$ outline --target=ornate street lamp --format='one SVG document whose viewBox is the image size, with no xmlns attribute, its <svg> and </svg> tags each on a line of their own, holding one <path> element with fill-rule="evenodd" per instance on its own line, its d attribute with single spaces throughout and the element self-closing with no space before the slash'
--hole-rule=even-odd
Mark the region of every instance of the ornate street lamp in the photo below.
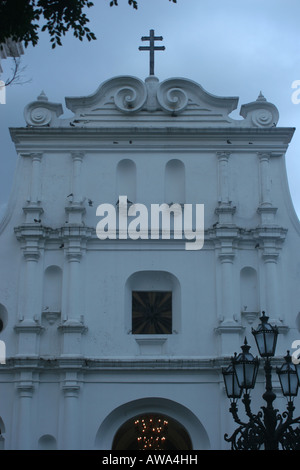
<svg viewBox="0 0 300 470">
<path fill-rule="evenodd" d="M 285 357 L 285 362 L 280 368 L 276 368 L 283 394 L 288 400 L 287 411 L 281 414 L 272 405 L 276 397 L 272 385 L 272 372 L 271 359 L 275 354 L 278 332 L 277 328 L 268 323 L 268 318 L 263 311 L 260 319 L 261 323 L 256 330 L 252 330 L 260 356 L 264 359 L 264 368 L 266 385 L 263 397 L 266 403 L 257 414 L 252 414 L 251 407 L 250 390 L 254 388 L 259 365 L 259 360 L 250 353 L 250 347 L 245 339 L 244 345 L 241 347 L 242 351 L 239 355 L 235 354 L 231 359 L 231 363 L 227 368 L 222 370 L 227 395 L 231 402 L 230 411 L 235 421 L 239 426 L 230 437 L 226 433 L 224 437 L 226 441 L 231 443 L 231 450 L 277 450 L 281 448 L 285 450 L 300 450 L 300 417 L 294 419 L 293 415 L 295 408 L 292 400 L 297 394 L 300 383 L 300 369 L 293 365 L 289 351 Z M 249 422 L 242 421 L 239 417 L 237 403 L 241 396 Z"/>
<path fill-rule="evenodd" d="M 241 348 L 243 352 L 233 358 L 232 359 L 232 363 L 234 372 L 236 376 L 239 387 L 247 391 L 254 388 L 256 380 L 258 370 L 259 366 L 259 362 L 258 358 L 254 358 L 250 351 L 250 347 L 247 343 L 246 337 L 244 344 Z"/>
<path fill-rule="evenodd" d="M 279 368 L 275 368 L 278 375 L 280 382 L 283 394 L 285 396 L 288 398 L 288 401 L 291 401 L 293 397 L 297 396 L 299 383 L 296 368 L 294 364 L 292 363 L 292 359 L 288 350 L 285 359 L 285 363 Z"/>
<path fill-rule="evenodd" d="M 275 355 L 276 343 L 277 345 L 278 330 L 277 326 L 272 326 L 268 321 L 269 317 L 266 316 L 264 310 L 260 319 L 261 323 L 255 331 L 252 327 L 252 333 L 255 339 L 259 353 L 261 357 L 266 358 L 272 357 Z"/>
<path fill-rule="evenodd" d="M 222 371 L 227 395 L 234 403 L 241 397 L 242 393 L 242 389 L 239 385 L 237 379 L 237 378 L 233 367 L 231 363 L 227 368 Z"/>
</svg>

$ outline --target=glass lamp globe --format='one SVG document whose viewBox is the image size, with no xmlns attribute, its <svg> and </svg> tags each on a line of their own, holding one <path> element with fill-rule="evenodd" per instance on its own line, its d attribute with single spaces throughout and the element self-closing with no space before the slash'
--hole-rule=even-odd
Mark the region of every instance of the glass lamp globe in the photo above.
<svg viewBox="0 0 300 470">
<path fill-rule="evenodd" d="M 260 316 L 261 323 L 255 331 L 252 327 L 252 333 L 254 336 L 260 356 L 266 358 L 275 356 L 275 352 L 278 334 L 278 330 L 277 326 L 272 326 L 268 321 L 269 317 L 265 315 L 265 313 L 263 310 L 261 318 Z"/>
<path fill-rule="evenodd" d="M 238 383 L 239 387 L 245 389 L 246 391 L 254 388 L 258 370 L 259 366 L 259 360 L 253 356 L 250 352 L 250 348 L 245 337 L 244 345 L 241 347 L 242 351 L 237 357 L 233 358 L 232 362 L 234 370 Z"/>
</svg>

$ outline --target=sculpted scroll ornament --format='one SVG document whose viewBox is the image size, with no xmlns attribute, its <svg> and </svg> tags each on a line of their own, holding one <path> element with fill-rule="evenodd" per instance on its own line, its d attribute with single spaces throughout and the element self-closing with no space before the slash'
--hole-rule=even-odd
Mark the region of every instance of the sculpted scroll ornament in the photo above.
<svg viewBox="0 0 300 470">
<path fill-rule="evenodd" d="M 162 83 L 159 87 L 157 93 L 157 99 L 160 105 L 164 111 L 174 113 L 180 113 L 185 110 L 188 104 L 188 97 L 186 92 L 182 88 L 176 87 L 173 85 L 172 81 L 170 82 L 167 81 Z"/>
<path fill-rule="evenodd" d="M 139 80 L 131 80 L 130 84 L 122 86 L 118 88 L 114 95 L 114 101 L 116 106 L 121 112 L 126 113 L 132 113 L 140 111 L 144 105 L 146 101 L 147 97 L 147 92 L 144 83 Z"/>
<path fill-rule="evenodd" d="M 274 121 L 273 117 L 273 113 L 265 109 L 260 109 L 262 110 L 257 110 L 252 113 L 251 118 L 253 124 L 257 127 L 271 127 Z"/>
<path fill-rule="evenodd" d="M 25 107 L 24 114 L 25 119 L 27 124 L 31 126 L 38 126 L 36 127 L 44 126 L 48 126 L 53 123 L 53 121 L 63 113 L 63 110 L 61 104 L 59 104 L 48 102 L 48 99 L 43 91 L 37 99 L 37 101 L 30 103 Z"/>
<path fill-rule="evenodd" d="M 31 125 L 39 126 L 43 126 L 47 125 L 51 122 L 52 114 L 50 110 L 42 107 L 32 107 L 32 108 L 28 110 L 28 112 L 26 116 L 26 121 Z"/>
<path fill-rule="evenodd" d="M 275 105 L 267 101 L 265 97 L 260 93 L 256 101 L 243 105 L 241 108 L 240 114 L 245 118 L 246 123 L 248 123 L 255 127 L 275 127 L 279 119 L 279 113 Z"/>
</svg>

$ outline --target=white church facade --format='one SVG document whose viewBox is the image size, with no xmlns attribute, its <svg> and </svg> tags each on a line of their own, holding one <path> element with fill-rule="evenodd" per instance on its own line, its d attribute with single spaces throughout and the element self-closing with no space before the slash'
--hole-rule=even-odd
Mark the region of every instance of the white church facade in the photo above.
<svg viewBox="0 0 300 470">
<path fill-rule="evenodd" d="M 237 108 L 239 98 L 213 96 L 192 80 L 176 77 L 161 82 L 151 74 L 145 81 L 131 76 L 121 76 L 106 80 L 91 96 L 66 98 L 66 107 L 73 112 L 73 118 L 62 118 L 63 105 L 50 102 L 44 93 L 25 108 L 25 127 L 9 129 L 19 157 L 14 182 L 6 214 L 0 224 L 1 277 L 0 294 L 1 339 L 6 346 L 6 355 L 0 366 L 0 423 L 3 449 L 71 449 L 138 450 L 137 423 L 152 415 L 168 422 L 167 448 L 176 450 L 229 449 L 223 435 L 235 429 L 224 387 L 222 369 L 247 338 L 254 356 L 257 352 L 251 332 L 263 310 L 279 328 L 277 355 L 281 359 L 300 334 L 299 298 L 300 264 L 300 226 L 291 201 L 284 159 L 295 129 L 278 127 L 279 111 L 260 94 L 256 100 L 240 108 L 241 119 L 230 118 L 231 112 Z M 165 222 L 165 231 L 150 220 L 151 208 L 161 204 L 159 217 Z M 274 376 L 278 409 L 286 405 Z M 264 376 L 258 376 L 259 393 L 254 405 L 259 410 Z M 203 242 L 191 248 L 197 233 L 197 215 Z M 190 231 L 183 231 L 189 220 L 194 220 Z"/>
</svg>

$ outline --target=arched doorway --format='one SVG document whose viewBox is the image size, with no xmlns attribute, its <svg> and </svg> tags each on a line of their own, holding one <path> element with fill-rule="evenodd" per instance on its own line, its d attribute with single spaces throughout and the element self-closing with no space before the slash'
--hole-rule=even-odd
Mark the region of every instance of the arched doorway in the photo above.
<svg viewBox="0 0 300 470">
<path fill-rule="evenodd" d="M 203 425 L 195 414 L 191 410 L 179 403 L 172 400 L 160 397 L 147 397 L 127 402 L 126 402 L 112 410 L 102 421 L 97 431 L 95 438 L 94 448 L 100 450 L 118 450 L 125 449 L 129 450 L 131 445 L 137 445 L 134 423 L 139 418 L 150 415 L 154 415 L 167 418 L 168 422 L 169 445 L 178 450 L 184 450 L 183 446 L 188 450 L 210 450 L 210 444 L 208 435 Z"/>
<path fill-rule="evenodd" d="M 151 413 L 147 413 L 133 417 L 128 420 L 120 427 L 115 436 L 113 443 L 112 450 L 192 450 L 192 445 L 191 440 L 185 428 L 176 420 L 166 415 Z"/>
</svg>

